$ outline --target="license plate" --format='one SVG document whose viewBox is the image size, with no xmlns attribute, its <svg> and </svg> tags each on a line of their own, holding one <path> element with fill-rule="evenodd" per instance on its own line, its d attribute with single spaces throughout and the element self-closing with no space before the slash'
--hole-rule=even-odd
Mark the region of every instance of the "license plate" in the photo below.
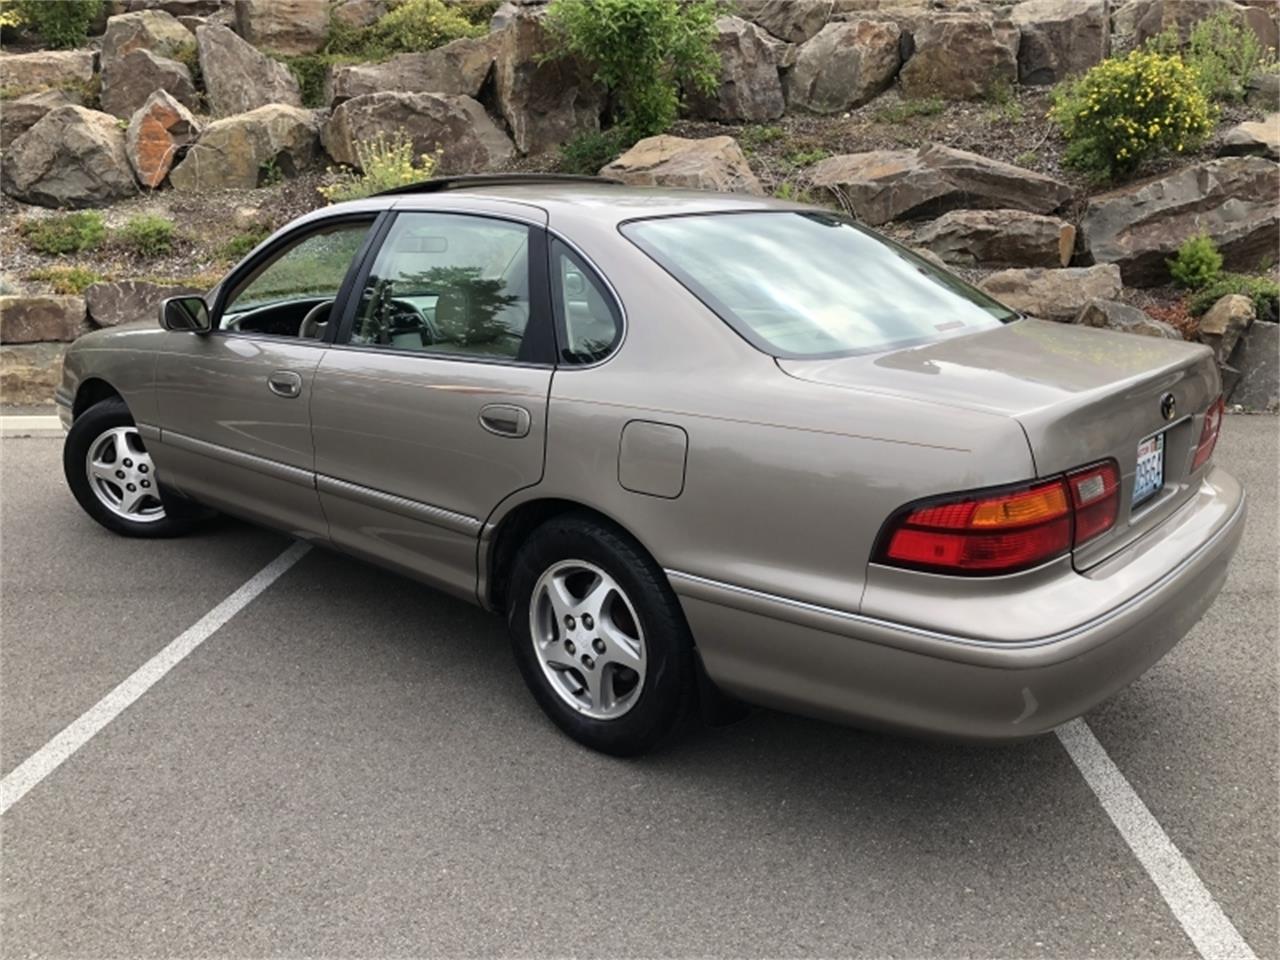
<svg viewBox="0 0 1280 960">
<path fill-rule="evenodd" d="M 1154 496 L 1163 487 L 1164 477 L 1164 445 L 1165 435 L 1161 433 L 1143 440 L 1138 446 L 1136 467 L 1132 503 L 1135 506 Z"/>
</svg>

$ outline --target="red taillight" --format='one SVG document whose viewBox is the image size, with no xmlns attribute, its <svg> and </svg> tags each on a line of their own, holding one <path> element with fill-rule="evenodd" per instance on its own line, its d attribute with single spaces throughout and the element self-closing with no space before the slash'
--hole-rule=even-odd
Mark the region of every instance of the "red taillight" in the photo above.
<svg viewBox="0 0 1280 960">
<path fill-rule="evenodd" d="M 1225 409 L 1224 397 L 1219 396 L 1211 405 L 1205 415 L 1201 434 L 1192 465 L 1193 471 L 1205 464 L 1212 455 L 1220 432 Z"/>
<path fill-rule="evenodd" d="M 1063 477 L 1001 492 L 958 496 L 908 509 L 891 521 L 877 555 L 879 563 L 947 573 L 994 575 L 1027 569 L 1065 554 L 1114 526 L 1119 508 L 1119 471 L 1115 462 L 1109 460 L 1076 470 Z"/>
<path fill-rule="evenodd" d="M 1110 529 L 1116 521 L 1119 505 L 1119 472 L 1115 461 L 1106 461 L 1073 472 L 1066 477 L 1071 493 L 1075 519 L 1074 545 L 1079 546 Z"/>
<path fill-rule="evenodd" d="M 911 509 L 897 520 L 882 549 L 881 560 L 895 565 L 956 573 L 1006 573 L 1034 566 L 1070 550 L 1072 539 L 1071 510 L 1065 483 L 1060 479 L 998 494 L 959 498 Z"/>
</svg>

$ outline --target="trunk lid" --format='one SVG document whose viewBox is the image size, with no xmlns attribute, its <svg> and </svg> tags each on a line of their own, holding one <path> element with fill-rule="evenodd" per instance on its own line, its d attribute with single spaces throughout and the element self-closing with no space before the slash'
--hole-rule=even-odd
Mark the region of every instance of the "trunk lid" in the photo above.
<svg viewBox="0 0 1280 960">
<path fill-rule="evenodd" d="M 1029 319 L 990 330 L 881 354 L 812 360 L 778 359 L 779 366 L 793 377 L 855 390 L 906 397 L 1005 415 L 1017 420 L 1027 437 L 1039 477 L 1049 477 L 1108 457 L 1117 460 L 1121 476 L 1119 514 L 1112 529 L 1075 552 L 1077 568 L 1092 566 L 1154 527 L 1194 493 L 1190 469 L 1205 412 L 1220 391 L 1219 375 L 1209 349 L 1183 342 Z M 1139 443 L 1159 433 L 1163 438 L 1163 483 L 1154 495 L 1134 506 L 1133 502 Z M 1173 416 L 1166 415 L 1165 395 L 1173 397 Z"/>
</svg>

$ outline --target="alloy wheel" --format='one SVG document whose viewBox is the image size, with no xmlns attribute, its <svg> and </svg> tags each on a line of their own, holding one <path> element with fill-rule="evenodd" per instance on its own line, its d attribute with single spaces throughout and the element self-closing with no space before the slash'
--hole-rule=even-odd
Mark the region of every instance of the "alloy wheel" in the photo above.
<svg viewBox="0 0 1280 960">
<path fill-rule="evenodd" d="M 135 426 L 109 428 L 98 436 L 90 445 L 86 460 L 86 471 L 90 486 L 98 500 L 116 516 L 134 522 L 154 522 L 164 519 L 166 514 L 156 486 L 154 466 Z"/>
</svg>

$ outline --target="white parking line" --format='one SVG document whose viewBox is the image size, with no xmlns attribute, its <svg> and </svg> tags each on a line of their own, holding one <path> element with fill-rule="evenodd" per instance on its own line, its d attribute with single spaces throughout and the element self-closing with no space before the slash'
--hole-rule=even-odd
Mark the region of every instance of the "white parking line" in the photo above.
<svg viewBox="0 0 1280 960">
<path fill-rule="evenodd" d="M 1221 909 L 1189 863 L 1173 843 L 1082 718 L 1057 728 L 1058 737 L 1125 841 L 1157 887 L 1163 898 L 1204 960 L 1225 960 L 1229 958 L 1256 960 L 1256 955 Z"/>
<path fill-rule="evenodd" d="M 77 719 L 0 781 L 0 816 L 57 768 L 237 613 L 258 596 L 308 552 L 309 545 L 299 542 L 291 546 L 166 646 Z"/>
</svg>

